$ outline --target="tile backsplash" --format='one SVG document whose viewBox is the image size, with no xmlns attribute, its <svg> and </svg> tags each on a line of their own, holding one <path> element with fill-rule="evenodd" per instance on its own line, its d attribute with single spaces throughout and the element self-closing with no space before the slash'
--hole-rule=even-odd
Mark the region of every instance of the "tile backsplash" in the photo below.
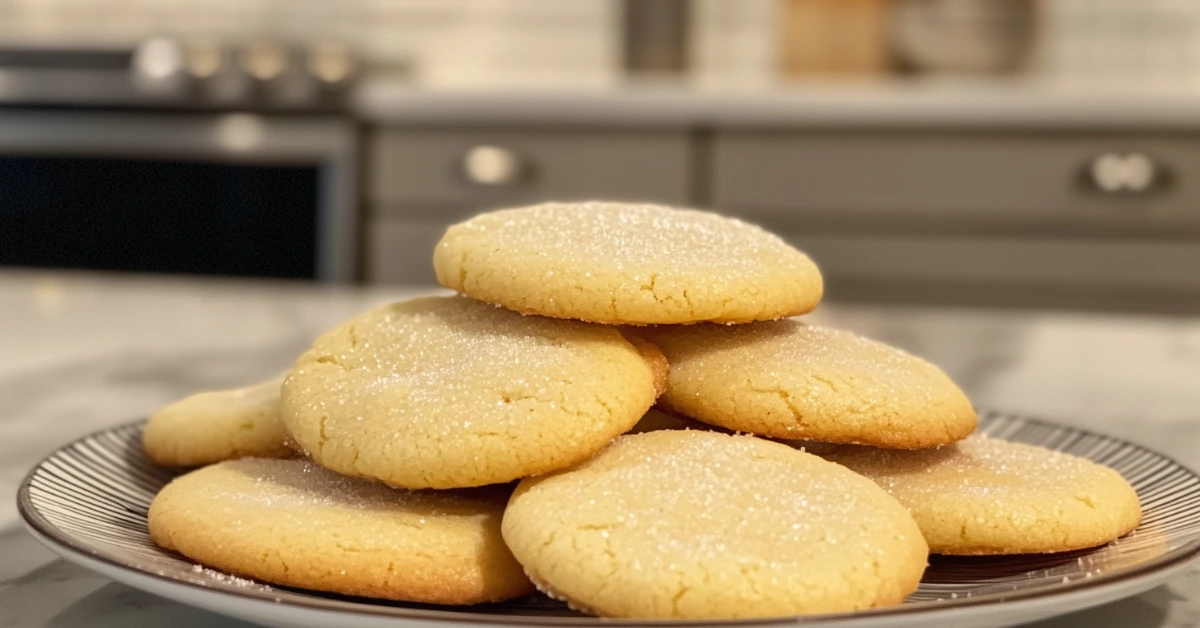
<svg viewBox="0 0 1200 628">
<path fill-rule="evenodd" d="M 408 65 L 422 79 L 432 82 L 534 81 L 601 83 L 617 78 L 621 64 L 621 0 L 255 0 L 206 0 L 203 4 L 185 0 L 0 0 L 0 45 L 16 43 L 129 44 L 154 34 L 232 39 L 258 36 L 276 39 L 323 39 L 351 43 L 371 62 Z M 1200 3 L 1195 0 L 1038 0 L 1036 38 L 1031 72 L 1058 79 L 1200 80 Z M 692 0 L 690 67 L 700 77 L 761 81 L 778 77 L 780 62 L 779 0 Z"/>
<path fill-rule="evenodd" d="M 593 80 L 610 76 L 619 64 L 619 4 L 611 0 L 520 0 L 337 0 L 206 0 L 203 4 L 184 0 L 0 0 L 0 44 L 25 44 L 128 45 L 154 35 L 222 39 L 267 38 L 275 40 L 328 40 L 354 45 L 365 58 L 376 63 L 407 65 L 428 81 L 489 81 L 502 72 L 506 80 L 529 78 Z"/>
<path fill-rule="evenodd" d="M 1087 80 L 1177 81 L 1181 79 L 1193 81 L 1200 79 L 1200 3 L 1193 0 L 1042 0 L 1037 71 L 1064 78 Z"/>
</svg>

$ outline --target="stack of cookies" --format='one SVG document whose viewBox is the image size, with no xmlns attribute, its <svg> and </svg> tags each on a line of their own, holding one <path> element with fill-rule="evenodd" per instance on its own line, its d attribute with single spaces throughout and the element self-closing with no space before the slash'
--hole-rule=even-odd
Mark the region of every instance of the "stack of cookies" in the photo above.
<svg viewBox="0 0 1200 628">
<path fill-rule="evenodd" d="M 415 299 L 372 310 L 320 336 L 283 379 L 248 389 L 196 395 L 159 411 L 144 429 L 145 451 L 159 465 L 204 466 L 164 487 L 149 511 L 153 540 L 210 567 L 287 586 L 414 602 L 464 604 L 505 600 L 539 590 L 595 615 L 631 618 L 739 618 L 837 612 L 897 604 L 917 588 L 930 553 L 973 555 L 1063 551 L 1100 545 L 1131 531 L 1141 519 L 1137 495 L 1116 472 L 1067 454 L 973 436 L 977 418 L 965 394 L 937 367 L 885 344 L 788 318 L 812 311 L 822 299 L 822 276 L 809 258 L 766 230 L 715 214 L 650 205 L 583 203 L 541 205 L 484 214 L 448 229 L 432 260 L 439 281 L 460 296 Z"/>
</svg>

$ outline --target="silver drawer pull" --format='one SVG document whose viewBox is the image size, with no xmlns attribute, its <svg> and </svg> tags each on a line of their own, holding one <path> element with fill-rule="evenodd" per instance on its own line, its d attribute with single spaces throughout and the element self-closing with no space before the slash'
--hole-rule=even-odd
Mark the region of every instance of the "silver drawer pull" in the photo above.
<svg viewBox="0 0 1200 628">
<path fill-rule="evenodd" d="M 467 151 L 462 160 L 462 172 L 466 179 L 473 184 L 484 186 L 512 186 L 524 180 L 530 173 L 530 169 L 521 156 L 510 149 L 492 145 L 478 145 Z"/>
<path fill-rule="evenodd" d="M 1143 153 L 1120 154 L 1116 153 L 1104 153 L 1093 160 L 1089 169 L 1091 183 L 1100 191 L 1108 193 L 1136 193 L 1145 192 L 1155 187 L 1162 177 L 1162 168 L 1149 157 Z"/>
</svg>

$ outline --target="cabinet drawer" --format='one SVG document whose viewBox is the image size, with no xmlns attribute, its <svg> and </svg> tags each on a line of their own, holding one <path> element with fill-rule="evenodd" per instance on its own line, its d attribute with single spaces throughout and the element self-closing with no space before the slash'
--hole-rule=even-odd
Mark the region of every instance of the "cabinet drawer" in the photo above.
<svg viewBox="0 0 1200 628">
<path fill-rule="evenodd" d="M 968 238 L 811 235 L 799 233 L 784 237 L 813 257 L 826 279 L 830 300 L 899 301 L 929 304 L 967 304 L 991 307 L 1100 308 L 1105 310 L 1195 312 L 1200 303 L 1200 242 L 1168 242 L 1147 240 L 1021 239 L 974 237 Z"/>
<path fill-rule="evenodd" d="M 1110 224 L 1200 222 L 1200 197 L 1195 184 L 1200 178 L 1200 139 L 1133 135 L 1087 135 L 886 133 L 872 134 L 838 132 L 770 134 L 755 132 L 718 133 L 713 146 L 713 200 L 715 207 L 813 214 L 948 218 Z M 1101 158 L 1108 158 L 1108 171 L 1098 179 L 1095 170 Z M 1142 179 L 1149 164 L 1149 183 Z M 1105 188 L 1115 180 L 1116 189 Z"/>
<path fill-rule="evenodd" d="M 376 218 L 366 222 L 365 247 L 365 268 L 366 280 L 371 283 L 410 285 L 436 285 L 432 262 L 434 248 L 448 225 L 438 222 L 430 222 L 389 218 Z"/>
<path fill-rule="evenodd" d="M 419 129 L 385 129 L 376 133 L 369 144 L 370 158 L 368 190 L 370 200 L 388 202 L 452 203 L 478 209 L 548 200 L 596 199 L 647 200 L 679 204 L 688 201 L 690 160 L 688 136 L 684 132 L 580 131 L 462 131 Z"/>
<path fill-rule="evenodd" d="M 1118 289 L 1131 288 L 1200 292 L 1200 242 L 1122 241 L 1100 241 L 1049 239 L 970 238 L 797 235 L 788 239 L 812 257 L 826 274 L 832 277 L 902 281 L 958 282 L 979 284 L 1045 285 Z"/>
</svg>

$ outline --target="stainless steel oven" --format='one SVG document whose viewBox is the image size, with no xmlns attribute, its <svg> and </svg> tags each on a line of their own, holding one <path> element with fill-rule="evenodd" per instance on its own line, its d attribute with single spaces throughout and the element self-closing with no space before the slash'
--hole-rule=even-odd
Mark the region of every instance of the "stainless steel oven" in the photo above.
<svg viewBox="0 0 1200 628">
<path fill-rule="evenodd" d="M 41 108 L 0 109 L 0 261 L 1 265 L 313 279 L 344 282 L 354 278 L 357 222 L 356 126 L 347 118 L 335 115 L 275 114 L 224 112 L 147 112 Z"/>
</svg>

